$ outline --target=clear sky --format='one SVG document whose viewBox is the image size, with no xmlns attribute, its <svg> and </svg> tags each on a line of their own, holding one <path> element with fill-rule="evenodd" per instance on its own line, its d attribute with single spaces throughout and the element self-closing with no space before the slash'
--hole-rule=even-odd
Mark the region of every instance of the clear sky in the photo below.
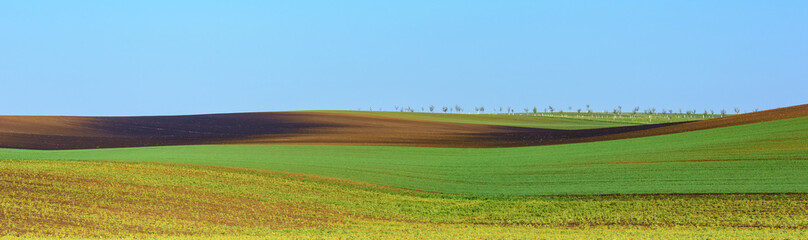
<svg viewBox="0 0 808 240">
<path fill-rule="evenodd" d="M 494 106 L 580 108 L 589 103 L 595 110 L 642 107 L 699 109 L 765 109 L 808 103 L 808 1 L 341 1 L 56 1 L 12 0 L 0 2 L 0 115 L 154 115 L 259 111 L 377 108 L 392 110 L 394 106 L 460 105 L 468 109 Z"/>
</svg>

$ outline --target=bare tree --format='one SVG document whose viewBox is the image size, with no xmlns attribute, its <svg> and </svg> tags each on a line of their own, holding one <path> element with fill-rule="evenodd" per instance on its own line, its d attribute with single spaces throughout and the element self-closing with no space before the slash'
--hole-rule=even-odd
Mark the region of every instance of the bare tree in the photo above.
<svg viewBox="0 0 808 240">
<path fill-rule="evenodd" d="M 641 109 L 639 108 L 641 107 L 637 106 L 633 109 L 632 113 L 635 114 Z"/>
<path fill-rule="evenodd" d="M 455 106 L 455 111 L 458 112 L 462 112 L 463 110 L 463 108 L 462 108 L 458 105 Z"/>
<path fill-rule="evenodd" d="M 553 113 L 554 112 L 554 108 L 552 106 L 548 106 L 550 112 Z"/>
<path fill-rule="evenodd" d="M 735 107 L 734 110 L 735 113 L 738 114 L 739 114 L 741 110 L 739 109 L 741 108 Z"/>
</svg>

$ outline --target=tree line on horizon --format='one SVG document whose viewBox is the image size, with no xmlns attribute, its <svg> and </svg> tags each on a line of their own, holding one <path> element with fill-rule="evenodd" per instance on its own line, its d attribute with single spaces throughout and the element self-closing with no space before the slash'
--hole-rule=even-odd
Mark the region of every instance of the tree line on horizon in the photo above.
<svg viewBox="0 0 808 240">
<path fill-rule="evenodd" d="M 458 105 L 453 107 L 443 106 L 439 108 L 434 105 L 430 105 L 427 107 L 421 107 L 420 111 L 410 106 L 405 107 L 396 105 L 394 106 L 395 112 L 418 112 L 442 113 L 466 113 L 464 108 Z M 541 111 L 538 107 L 534 106 L 532 108 L 523 108 L 524 113 L 557 113 L 564 114 L 563 108 L 559 109 L 549 105 Z M 679 108 L 677 114 L 692 115 L 702 114 L 705 115 L 716 115 L 716 111 L 712 109 L 706 109 L 700 114 L 696 109 L 686 110 Z M 516 110 L 510 106 L 500 106 L 498 107 L 490 108 L 488 113 L 499 114 L 503 113 L 508 114 L 515 114 Z M 673 109 L 666 109 L 662 108 L 659 112 L 656 107 L 650 107 L 643 110 L 642 113 L 653 115 L 654 114 L 673 114 L 677 112 Z M 585 109 L 580 108 L 574 109 L 570 106 L 567 107 L 567 113 L 600 113 L 595 111 L 587 104 Z M 602 113 L 610 113 L 618 115 L 630 112 L 623 112 L 623 106 L 618 106 L 610 110 L 603 110 Z M 474 112 L 468 112 L 477 114 L 486 113 L 486 109 L 484 106 L 474 107 Z M 641 107 L 637 106 L 630 111 L 631 114 L 636 114 L 640 112 Z M 727 109 L 722 109 L 717 112 L 723 117 L 727 114 Z M 736 106 L 733 110 L 736 114 L 741 114 L 741 109 Z M 384 111 L 382 107 L 375 110 L 376 111 Z M 367 109 L 374 112 L 373 106 Z M 757 112 L 757 108 L 752 111 Z M 359 111 L 363 111 L 360 107 Z"/>
</svg>

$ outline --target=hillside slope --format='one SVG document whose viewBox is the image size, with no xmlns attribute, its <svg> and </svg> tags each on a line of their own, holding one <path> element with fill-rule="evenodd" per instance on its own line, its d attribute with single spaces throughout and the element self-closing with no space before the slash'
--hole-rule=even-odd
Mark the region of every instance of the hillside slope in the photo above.
<svg viewBox="0 0 808 240">
<path fill-rule="evenodd" d="M 207 145 L 48 151 L 36 150 L 0 149 L 0 159 L 117 160 L 196 164 L 248 168 L 319 175 L 396 187 L 434 192 L 491 195 L 618 194 L 647 193 L 745 193 L 808 192 L 808 137 L 808 117 L 789 119 L 649 137 L 562 145 L 510 148 L 436 148 L 414 147 L 292 145 Z"/>
<path fill-rule="evenodd" d="M 573 130 L 544 129 L 416 120 L 358 114 L 307 112 L 246 113 L 176 116 L 130 117 L 71 117 L 49 116 L 0 116 L 0 147 L 28 149 L 80 149 L 180 145 L 221 144 L 281 144 L 336 145 L 405 146 L 432 147 L 477 148 L 534 146 L 599 141 L 652 136 L 808 116 L 808 104 L 791 107 L 694 122 L 660 124 Z"/>
</svg>

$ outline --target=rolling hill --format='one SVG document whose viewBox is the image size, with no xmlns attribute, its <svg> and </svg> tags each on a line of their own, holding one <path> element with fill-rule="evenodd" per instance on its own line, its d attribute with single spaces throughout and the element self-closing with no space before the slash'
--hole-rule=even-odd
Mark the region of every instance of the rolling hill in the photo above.
<svg viewBox="0 0 808 240">
<path fill-rule="evenodd" d="M 593 238 L 784 238 L 795 239 L 806 238 L 808 190 L 808 104 L 702 121 L 655 125 L 613 126 L 608 128 L 556 129 L 456 123 L 452 118 L 436 121 L 345 113 L 260 113 L 143 117 L 50 117 L 8 116 L 0 118 L 0 163 L 0 236 L 38 237 L 141 238 L 159 237 L 232 239 L 303 238 L 536 238 L 570 239 Z"/>
<path fill-rule="evenodd" d="M 808 104 L 792 107 L 694 122 L 674 123 L 571 130 L 428 121 L 359 114 L 306 112 L 248 113 L 176 116 L 132 117 L 74 117 L 52 116 L 0 116 L 0 147 L 30 149 L 77 149 L 206 144 L 283 144 L 338 145 L 403 146 L 434 147 L 477 148 L 533 146 L 611 140 L 668 134 L 791 118 L 808 115 Z M 551 127 L 557 119 L 543 120 Z M 590 121 L 580 120 L 579 124 L 586 124 Z M 565 124 L 570 124 L 570 120 L 562 119 Z M 482 114 L 479 118 L 489 118 Z"/>
</svg>

